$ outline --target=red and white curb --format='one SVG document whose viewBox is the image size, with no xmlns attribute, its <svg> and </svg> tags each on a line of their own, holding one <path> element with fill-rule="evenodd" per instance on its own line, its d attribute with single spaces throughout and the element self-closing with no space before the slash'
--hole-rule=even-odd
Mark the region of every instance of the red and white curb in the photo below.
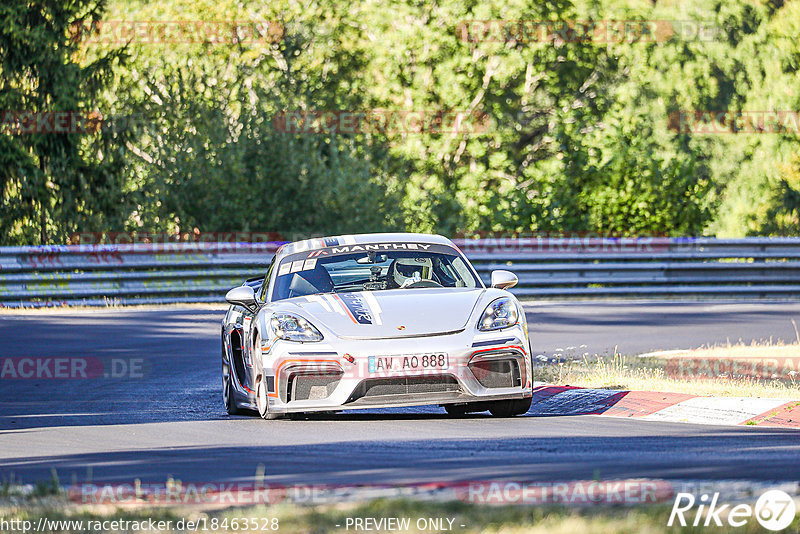
<svg viewBox="0 0 800 534">
<path fill-rule="evenodd" d="M 565 386 L 554 386 L 537 384 L 533 392 L 532 407 L 528 414 L 541 416 L 574 415 L 598 415 L 659 421 L 717 425 L 752 425 L 764 427 L 800 428 L 800 400 L 736 397 L 705 397 L 688 394 L 636 391 L 603 390 Z"/>
</svg>

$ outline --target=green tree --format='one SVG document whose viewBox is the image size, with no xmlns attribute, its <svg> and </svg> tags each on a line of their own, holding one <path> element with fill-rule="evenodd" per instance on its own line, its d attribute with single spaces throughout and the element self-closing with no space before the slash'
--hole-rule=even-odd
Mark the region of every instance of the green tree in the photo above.
<svg viewBox="0 0 800 534">
<path fill-rule="evenodd" d="M 105 0 L 33 0 L 25 2 L 6 2 L 0 5 L 0 110 L 4 110 L 4 128 L 0 136 L 0 238 L 5 244 L 63 243 L 72 232 L 104 229 L 109 224 L 120 225 L 126 216 L 121 167 L 124 159 L 124 136 L 106 129 L 87 134 L 39 131 L 32 133 L 19 132 L 14 124 L 16 113 L 42 114 L 56 112 L 70 112 L 82 117 L 96 111 L 101 104 L 103 89 L 113 82 L 114 69 L 124 58 L 123 51 L 113 51 L 83 65 L 80 59 L 80 39 L 76 38 L 75 28 L 89 28 L 101 17 Z"/>
<path fill-rule="evenodd" d="M 138 111 L 146 128 L 139 130 L 131 160 L 132 182 L 139 184 L 136 208 L 128 229 L 182 232 L 196 228 L 202 231 L 277 231 L 289 236 L 403 229 L 404 223 L 396 179 L 386 171 L 385 146 L 381 141 L 351 135 L 281 132 L 273 126 L 281 114 L 311 110 L 362 110 L 365 90 L 358 73 L 366 69 L 363 51 L 348 40 L 359 29 L 346 18 L 334 18 L 324 4 L 298 6 L 288 3 L 273 5 L 250 19 L 279 21 L 285 31 L 278 42 L 217 45 L 195 44 L 167 50 L 163 58 L 157 49 L 130 46 L 137 59 L 128 76 L 133 83 L 120 95 L 127 107 Z M 199 15 L 213 19 L 220 6 L 207 6 Z"/>
</svg>

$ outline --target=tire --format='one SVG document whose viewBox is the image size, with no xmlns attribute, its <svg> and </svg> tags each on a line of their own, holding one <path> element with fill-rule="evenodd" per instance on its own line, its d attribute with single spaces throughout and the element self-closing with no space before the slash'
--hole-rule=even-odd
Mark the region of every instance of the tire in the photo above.
<svg viewBox="0 0 800 534">
<path fill-rule="evenodd" d="M 241 415 L 246 412 L 237 406 L 233 396 L 232 376 L 229 371 L 226 377 L 223 373 L 223 400 L 226 410 L 229 415 Z"/>
<path fill-rule="evenodd" d="M 278 414 L 270 413 L 269 408 L 266 384 L 263 377 L 259 381 L 256 390 L 256 403 L 260 417 L 265 420 L 273 420 L 278 418 Z"/>
<path fill-rule="evenodd" d="M 498 401 L 493 401 L 490 405 L 489 410 L 492 415 L 496 417 L 501 417 L 505 418 L 524 414 L 529 410 L 533 399 L 529 397 L 525 399 Z"/>
<path fill-rule="evenodd" d="M 448 415 L 452 417 L 464 417 L 466 414 L 483 412 L 489 409 L 489 403 L 485 402 L 470 402 L 472 403 L 454 404 L 449 404 L 443 405 Z"/>
<path fill-rule="evenodd" d="M 256 403 L 259 415 L 262 419 L 269 420 L 273 420 L 278 418 L 280 414 L 270 413 L 268 399 L 266 383 L 266 377 L 262 374 L 256 386 Z M 260 354 L 256 351 L 260 351 L 261 343 L 260 334 L 257 333 L 254 346 L 254 359 L 257 360 L 257 365 L 260 365 Z"/>
<path fill-rule="evenodd" d="M 528 340 L 529 350 L 529 357 L 528 362 L 530 366 L 531 370 L 531 384 L 533 387 L 533 383 L 535 379 L 534 372 L 535 367 L 534 366 L 534 359 L 532 347 L 532 343 L 529 336 Z"/>
<path fill-rule="evenodd" d="M 445 410 L 448 416 L 458 418 L 466 416 L 468 409 L 466 405 L 446 404 L 448 405 L 444 405 Z"/>
</svg>

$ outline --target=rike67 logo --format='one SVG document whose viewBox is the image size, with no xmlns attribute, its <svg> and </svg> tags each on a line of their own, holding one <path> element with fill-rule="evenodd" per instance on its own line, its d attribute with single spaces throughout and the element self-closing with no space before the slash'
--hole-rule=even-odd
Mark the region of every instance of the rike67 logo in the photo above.
<svg viewBox="0 0 800 534">
<path fill-rule="evenodd" d="M 770 490 L 762 494 L 753 506 L 746 504 L 738 504 L 734 506 L 727 504 L 718 504 L 719 493 L 701 495 L 699 499 L 689 493 L 677 493 L 667 525 L 671 527 L 676 524 L 683 526 L 721 526 L 740 527 L 746 525 L 753 517 L 765 529 L 773 531 L 780 531 L 790 526 L 794 519 L 796 511 L 796 506 L 792 497 L 784 491 L 778 490 Z"/>
</svg>

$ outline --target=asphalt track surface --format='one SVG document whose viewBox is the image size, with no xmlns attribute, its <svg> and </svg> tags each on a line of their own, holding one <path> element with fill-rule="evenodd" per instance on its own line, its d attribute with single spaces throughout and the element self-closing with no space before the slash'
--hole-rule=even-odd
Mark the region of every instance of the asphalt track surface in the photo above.
<svg viewBox="0 0 800 534">
<path fill-rule="evenodd" d="M 169 475 L 187 481 L 219 483 L 250 480 L 262 464 L 266 481 L 291 484 L 350 484 L 480 480 L 551 481 L 646 477 L 673 480 L 712 480 L 800 481 L 800 433 L 790 430 L 679 424 L 590 416 L 541 417 L 530 415 L 509 420 L 477 415 L 464 419 L 448 419 L 438 407 L 350 412 L 301 420 L 262 421 L 254 417 L 227 417 L 221 403 L 219 331 L 223 308 L 170 307 L 157 309 L 104 309 L 0 314 L 1 358 L 79 356 L 142 362 L 142 372 L 131 378 L 0 380 L 0 480 L 14 479 L 29 482 L 49 478 L 54 467 L 62 481 L 164 482 Z M 795 340 L 792 318 L 800 323 L 800 303 L 630 303 L 586 302 L 566 304 L 531 304 L 527 306 L 535 353 L 552 354 L 619 351 L 628 354 L 742 340 Z"/>
</svg>

